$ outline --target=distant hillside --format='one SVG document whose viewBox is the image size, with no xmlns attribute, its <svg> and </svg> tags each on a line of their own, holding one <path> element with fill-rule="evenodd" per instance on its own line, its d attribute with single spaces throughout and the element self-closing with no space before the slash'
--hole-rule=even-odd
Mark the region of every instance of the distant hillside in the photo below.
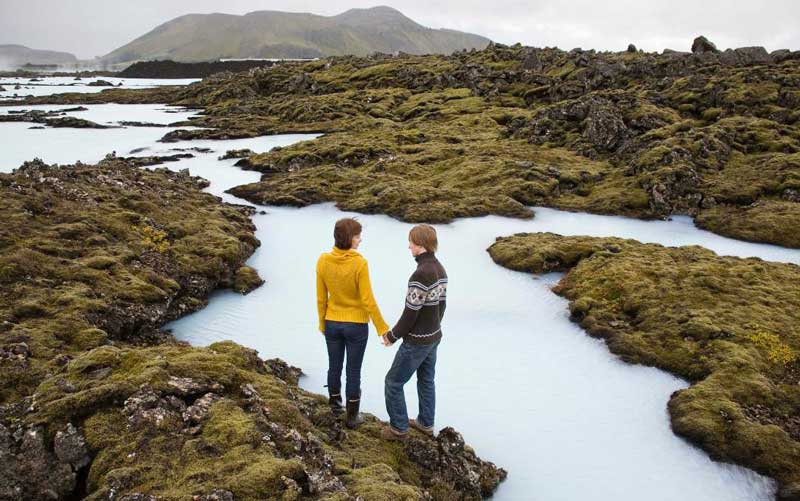
<svg viewBox="0 0 800 501">
<path fill-rule="evenodd" d="M 46 64 L 68 64 L 77 62 L 76 56 L 70 53 L 53 51 L 32 49 L 21 45 L 10 44 L 6 45 L 0 45 L 0 69 L 14 69 L 22 66 L 26 64 L 33 64 L 37 65 Z"/>
<path fill-rule="evenodd" d="M 352 9 L 338 15 L 329 17 L 305 13 L 291 13 L 275 11 L 255 11 L 242 16 L 223 14 L 190 14 L 173 19 L 101 58 L 107 65 L 141 60 L 168 59 L 183 62 L 209 61 L 224 58 L 308 58 L 347 54 L 366 55 L 375 52 L 394 53 L 399 51 L 414 54 L 448 54 L 456 50 L 485 47 L 491 40 L 477 35 L 451 30 L 425 28 L 389 6 L 365 9 Z"/>
</svg>

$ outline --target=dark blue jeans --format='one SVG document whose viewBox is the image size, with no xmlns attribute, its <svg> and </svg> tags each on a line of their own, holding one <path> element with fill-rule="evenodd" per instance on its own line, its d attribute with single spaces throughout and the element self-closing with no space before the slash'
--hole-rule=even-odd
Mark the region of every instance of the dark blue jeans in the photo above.
<svg viewBox="0 0 800 501">
<path fill-rule="evenodd" d="M 435 385 L 434 381 L 437 350 L 440 341 L 427 345 L 416 345 L 404 341 L 400 346 L 396 354 L 392 365 L 385 378 L 385 400 L 391 426 L 401 432 L 406 432 L 409 428 L 407 411 L 403 387 L 416 371 L 417 377 L 417 387 L 419 403 L 419 410 L 417 421 L 425 427 L 433 427 L 435 411 Z"/>
<path fill-rule="evenodd" d="M 348 400 L 357 400 L 360 396 L 360 372 L 368 338 L 368 324 L 364 323 L 341 322 L 325 320 L 325 335 L 329 360 L 329 364 L 327 381 L 329 390 L 334 394 L 340 392 L 342 371 L 345 355 L 347 359 L 346 370 L 346 388 L 345 395 Z"/>
</svg>

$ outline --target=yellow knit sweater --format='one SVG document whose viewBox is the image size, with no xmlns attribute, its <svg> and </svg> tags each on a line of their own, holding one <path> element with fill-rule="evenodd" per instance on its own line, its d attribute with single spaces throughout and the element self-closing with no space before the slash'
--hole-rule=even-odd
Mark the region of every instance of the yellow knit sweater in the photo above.
<svg viewBox="0 0 800 501">
<path fill-rule="evenodd" d="M 355 250 L 343 250 L 334 246 L 332 252 L 322 254 L 318 260 L 316 270 L 317 292 L 317 302 L 319 318 L 319 330 L 323 333 L 325 320 L 361 323 L 366 323 L 371 319 L 379 335 L 383 335 L 389 328 L 382 316 L 374 297 L 370 281 L 367 260 Z"/>
</svg>

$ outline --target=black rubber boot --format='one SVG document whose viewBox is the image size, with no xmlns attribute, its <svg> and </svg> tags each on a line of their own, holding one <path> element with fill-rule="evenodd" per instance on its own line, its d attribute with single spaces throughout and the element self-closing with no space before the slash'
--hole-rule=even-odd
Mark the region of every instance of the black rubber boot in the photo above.
<svg viewBox="0 0 800 501">
<path fill-rule="evenodd" d="M 340 414 L 343 412 L 341 391 L 339 389 L 335 392 L 329 389 L 329 404 L 331 411 L 335 414 Z"/>
<path fill-rule="evenodd" d="M 348 399 L 346 406 L 346 417 L 345 424 L 348 428 L 353 429 L 357 428 L 364 421 L 363 417 L 359 414 L 360 401 L 360 397 L 356 399 Z"/>
</svg>

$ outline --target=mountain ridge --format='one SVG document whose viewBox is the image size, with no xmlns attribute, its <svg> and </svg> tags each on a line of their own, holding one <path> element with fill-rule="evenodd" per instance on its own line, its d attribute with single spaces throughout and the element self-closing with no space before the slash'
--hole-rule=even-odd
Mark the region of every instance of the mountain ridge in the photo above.
<svg viewBox="0 0 800 501">
<path fill-rule="evenodd" d="M 67 52 L 48 50 L 35 49 L 19 44 L 0 44 L 0 67 L 8 66 L 11 67 L 17 67 L 26 64 L 64 64 L 77 62 L 77 57 L 73 54 Z"/>
<path fill-rule="evenodd" d="M 389 53 L 405 52 L 413 54 L 446 54 L 462 49 L 483 48 L 490 42 L 488 38 L 451 29 L 433 29 L 423 26 L 391 7 L 379 6 L 370 8 L 353 9 L 331 16 L 270 10 L 253 11 L 242 15 L 216 13 L 206 14 L 186 14 L 170 20 L 101 57 L 101 61 L 107 64 L 131 63 L 143 60 L 170 59 L 180 62 L 194 62 L 235 58 L 311 58 L 335 55 L 365 55 L 376 52 Z"/>
</svg>

